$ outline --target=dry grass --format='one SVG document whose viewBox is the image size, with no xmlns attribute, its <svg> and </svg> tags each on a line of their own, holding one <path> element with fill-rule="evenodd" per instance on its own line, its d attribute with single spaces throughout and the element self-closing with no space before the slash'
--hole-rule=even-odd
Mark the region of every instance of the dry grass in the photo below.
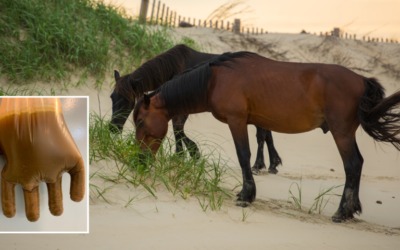
<svg viewBox="0 0 400 250">
<path fill-rule="evenodd" d="M 270 58 L 277 60 L 284 61 L 288 61 L 286 55 L 288 51 L 278 51 L 279 45 L 279 41 L 265 42 L 254 37 L 249 37 L 246 35 L 240 34 L 239 36 L 229 37 L 230 38 L 219 36 L 220 41 L 225 42 L 223 43 L 229 44 L 234 51 L 239 49 L 244 50 L 252 51 L 261 54 L 266 55 Z"/>
<path fill-rule="evenodd" d="M 254 10 L 247 4 L 247 0 L 231 0 L 224 4 L 223 4 L 213 11 L 210 14 L 206 19 L 207 21 L 214 20 L 225 20 L 236 17 L 241 16 L 254 12 Z M 244 26 L 249 25 L 248 22 L 254 19 L 250 18 L 244 19 L 242 17 L 241 21 L 241 25 Z M 213 23 L 214 27 L 215 23 Z"/>
</svg>

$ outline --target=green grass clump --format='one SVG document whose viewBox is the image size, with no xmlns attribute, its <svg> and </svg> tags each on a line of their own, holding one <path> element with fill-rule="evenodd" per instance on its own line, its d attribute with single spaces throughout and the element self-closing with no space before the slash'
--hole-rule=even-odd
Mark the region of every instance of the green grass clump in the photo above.
<svg viewBox="0 0 400 250">
<path fill-rule="evenodd" d="M 297 207 L 301 210 L 302 208 L 302 175 L 300 179 L 300 184 L 296 182 L 294 182 L 290 185 L 289 190 L 290 197 L 288 197 L 288 202 L 290 198 L 291 199 L 292 199 Z M 293 185 L 296 185 L 298 192 L 298 197 L 297 197 L 292 193 L 291 189 Z"/>
<path fill-rule="evenodd" d="M 345 185 L 343 183 L 342 185 L 338 185 L 334 186 L 331 187 L 326 190 L 321 187 L 318 195 L 314 200 L 314 202 L 309 209 L 308 212 L 310 214 L 313 212 L 318 212 L 320 215 L 324 209 L 331 199 L 331 198 L 336 196 L 339 197 L 343 196 L 341 195 L 333 193 L 332 192 L 332 191 Z M 287 204 L 289 201 L 289 199 L 292 199 L 296 207 L 300 210 L 302 210 L 302 175 L 300 178 L 300 183 L 294 182 L 291 184 L 288 191 L 290 196 L 288 197 Z M 294 184 L 297 188 L 298 194 L 297 198 L 292 192 L 291 189 Z"/>
<path fill-rule="evenodd" d="M 9 85 L 5 85 L 1 86 L 0 84 L 0 96 L 53 96 L 57 94 L 60 94 L 67 90 L 66 88 L 62 88 L 48 87 L 47 88 L 34 86 L 27 86 L 13 85 L 11 82 Z"/>
<path fill-rule="evenodd" d="M 342 185 L 338 185 L 334 186 L 331 187 L 326 190 L 321 187 L 319 191 L 319 195 L 315 198 L 315 202 L 312 205 L 308 211 L 309 214 L 313 212 L 318 212 L 320 215 L 332 197 L 342 197 L 342 195 L 333 193 L 330 192 L 333 191 L 333 190 L 341 187 L 345 185 L 343 183 Z"/>
<path fill-rule="evenodd" d="M 104 74 L 110 69 L 117 68 L 123 71 L 131 71 L 133 66 L 137 66 L 172 47 L 175 43 L 169 34 L 167 28 L 151 28 L 145 25 L 141 25 L 134 19 L 128 16 L 123 8 L 105 4 L 99 1 L 91 0 L 25 0 L 21 1 L 9 0 L 1 0 L 0 5 L 0 75 L 6 75 L 8 79 L 21 82 L 34 79 L 58 80 L 66 77 L 74 70 L 78 69 L 91 74 L 99 79 L 104 78 Z M 188 41 L 189 45 L 193 45 L 192 41 Z"/>
<path fill-rule="evenodd" d="M 230 189 L 226 188 L 226 179 L 232 177 L 230 170 L 222 159 L 214 154 L 203 154 L 198 160 L 188 157 L 175 155 L 175 144 L 170 139 L 166 138 L 162 144 L 155 158 L 147 158 L 144 160 L 139 160 L 140 152 L 135 140 L 135 131 L 126 131 L 122 134 L 116 135 L 110 133 L 108 127 L 109 122 L 99 117 L 96 113 L 91 113 L 90 118 L 89 138 L 90 146 L 90 162 L 105 160 L 109 162 L 114 162 L 114 167 L 105 171 L 99 171 L 92 177 L 97 177 L 102 179 L 109 183 L 116 184 L 126 184 L 135 187 L 142 187 L 152 196 L 157 197 L 156 191 L 161 187 L 176 196 L 177 195 L 185 199 L 189 199 L 193 196 L 197 198 L 204 211 L 208 208 L 212 210 L 220 210 L 224 202 L 225 198 L 231 198 L 232 196 Z M 96 196 L 105 200 L 104 192 L 96 186 L 91 186 L 93 192 Z M 200 145 L 200 148 L 205 147 L 210 145 Z M 184 154 L 188 156 L 188 152 Z"/>
</svg>

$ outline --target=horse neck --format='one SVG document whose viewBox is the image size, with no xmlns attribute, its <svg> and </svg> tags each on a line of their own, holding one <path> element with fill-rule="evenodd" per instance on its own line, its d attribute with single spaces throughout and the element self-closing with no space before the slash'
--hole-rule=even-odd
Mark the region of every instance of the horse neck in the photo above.
<svg viewBox="0 0 400 250">
<path fill-rule="evenodd" d="M 204 103 L 199 103 L 194 107 L 184 109 L 186 110 L 179 109 L 175 109 L 171 112 L 168 111 L 170 111 L 164 102 L 162 101 L 162 108 L 167 112 L 168 116 L 168 120 L 172 119 L 172 118 L 177 116 L 184 115 L 196 114 L 205 112 L 209 111 L 209 109 L 208 104 Z M 160 100 L 162 100 L 162 99 L 161 94 L 157 94 L 157 97 L 155 98 L 161 98 Z M 186 100 L 181 100 L 184 101 Z"/>
<path fill-rule="evenodd" d="M 212 58 L 219 56 L 220 55 L 214 54 L 204 53 L 193 50 L 192 51 L 192 52 L 188 58 L 184 61 L 184 68 L 180 70 L 179 74 L 180 73 L 185 70 L 193 67 L 200 63 L 204 62 L 211 59 Z M 134 91 L 137 95 L 137 97 L 141 97 L 144 93 L 155 90 L 161 86 L 167 81 L 171 80 L 176 75 L 171 75 L 168 77 L 166 77 L 164 82 L 160 81 L 159 81 L 155 78 L 151 78 L 151 82 L 141 83 L 140 86 L 136 86 L 134 87 Z"/>
</svg>

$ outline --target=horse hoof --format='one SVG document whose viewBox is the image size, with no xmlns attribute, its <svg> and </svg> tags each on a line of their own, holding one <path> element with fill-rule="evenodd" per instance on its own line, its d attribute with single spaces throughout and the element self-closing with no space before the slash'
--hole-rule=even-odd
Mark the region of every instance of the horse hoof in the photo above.
<svg viewBox="0 0 400 250">
<path fill-rule="evenodd" d="M 278 170 L 276 169 L 268 169 L 268 173 L 273 174 L 277 174 L 278 172 Z"/>
<path fill-rule="evenodd" d="M 259 170 L 254 168 L 252 168 L 252 174 L 254 175 L 258 175 L 259 174 Z"/>
<path fill-rule="evenodd" d="M 243 207 L 243 208 L 248 207 L 248 203 L 243 201 L 237 201 L 236 206 Z"/>
<path fill-rule="evenodd" d="M 257 162 L 253 165 L 252 170 L 257 170 L 266 169 L 266 167 L 264 163 L 263 162 L 261 163 L 257 163 Z"/>
<path fill-rule="evenodd" d="M 344 221 L 342 219 L 334 218 L 332 218 L 332 222 L 337 223 L 341 223 Z"/>
</svg>

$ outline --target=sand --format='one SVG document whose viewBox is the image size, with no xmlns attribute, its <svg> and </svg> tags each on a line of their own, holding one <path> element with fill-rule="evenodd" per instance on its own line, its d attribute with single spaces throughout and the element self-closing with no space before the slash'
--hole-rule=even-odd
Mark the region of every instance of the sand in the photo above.
<svg viewBox="0 0 400 250">
<path fill-rule="evenodd" d="M 263 249 L 308 249 L 317 247 L 325 249 L 397 249 L 400 243 L 400 154 L 391 146 L 374 142 L 361 128 L 357 132 L 357 141 L 364 160 L 363 173 L 361 181 L 360 199 L 363 206 L 363 213 L 355 219 L 341 224 L 332 223 L 330 218 L 339 205 L 339 198 L 333 199 L 320 215 L 306 213 L 320 189 L 343 184 L 345 180 L 343 165 L 331 134 L 323 134 L 322 130 L 318 129 L 307 133 L 292 135 L 273 133 L 275 145 L 283 161 L 277 175 L 263 174 L 255 177 L 257 188 L 257 200 L 245 210 L 235 205 L 233 200 L 227 200 L 220 211 L 203 212 L 196 198 L 184 200 L 161 189 L 156 193 L 157 199 L 148 195 L 145 190 L 129 188 L 123 185 L 118 185 L 106 194 L 110 204 L 91 196 L 90 209 L 90 233 L 86 235 L 4 235 L 0 236 L 2 248 L 7 249 L 196 249 Z M 210 53 L 247 50 L 278 60 L 297 62 L 317 62 L 342 64 L 367 77 L 375 76 L 385 86 L 388 95 L 400 88 L 399 62 L 400 58 L 400 45 L 367 43 L 353 40 L 343 40 L 301 34 L 269 34 L 250 37 L 235 35 L 229 32 L 204 28 L 177 28 L 172 32 L 176 39 L 187 37 L 193 39 Z M 214 142 L 222 147 L 224 157 L 229 158 L 229 165 L 240 177 L 240 169 L 228 126 L 214 119 L 210 113 L 190 117 L 185 129 L 189 137 Z M 114 83 L 110 73 L 103 88 L 98 93 L 93 86 L 94 80 L 89 78 L 86 86 L 69 90 L 69 95 L 90 95 L 90 109 L 105 116 L 111 114 L 110 86 Z M 302 177 L 302 211 L 287 203 L 289 186 L 294 182 L 300 183 Z M 252 154 L 251 163 L 255 161 L 257 145 L 254 126 L 249 126 L 249 135 Z M 113 169 L 113 164 L 102 161 L 89 166 L 91 174 L 102 167 Z M 105 187 L 110 185 L 95 177 L 91 183 Z M 138 199 L 130 207 L 125 207 L 127 200 L 138 194 Z M 243 222 L 243 211 L 249 215 Z M 265 158 L 268 163 L 268 154 L 265 149 Z M 340 187 L 335 193 L 343 192 Z"/>
</svg>

